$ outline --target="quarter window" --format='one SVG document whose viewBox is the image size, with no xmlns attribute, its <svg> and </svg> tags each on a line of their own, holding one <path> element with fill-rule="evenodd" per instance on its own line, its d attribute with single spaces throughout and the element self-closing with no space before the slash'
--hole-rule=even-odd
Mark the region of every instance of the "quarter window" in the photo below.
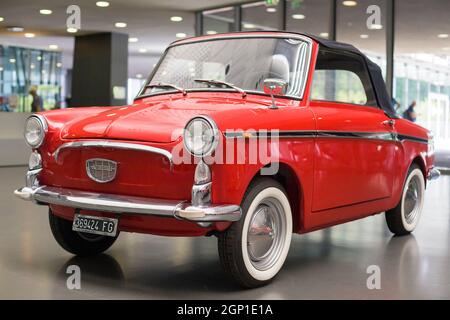
<svg viewBox="0 0 450 320">
<path fill-rule="evenodd" d="M 360 105 L 373 106 L 377 106 L 376 101 L 369 75 L 363 58 L 355 54 L 349 53 L 335 52 L 331 50 L 321 49 L 318 56 L 312 84 L 311 95 L 311 100 L 323 100 L 327 101 L 348 103 Z"/>
</svg>

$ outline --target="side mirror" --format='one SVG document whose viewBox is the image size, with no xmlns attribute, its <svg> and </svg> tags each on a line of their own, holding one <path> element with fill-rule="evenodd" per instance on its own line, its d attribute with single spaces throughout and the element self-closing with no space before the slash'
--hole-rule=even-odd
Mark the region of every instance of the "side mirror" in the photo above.
<svg viewBox="0 0 450 320">
<path fill-rule="evenodd" d="M 276 109 L 277 109 L 277 107 L 275 103 L 274 95 L 281 95 L 281 96 L 286 94 L 287 83 L 285 80 L 272 78 L 269 78 L 264 80 L 263 90 L 266 94 L 270 94 L 272 99 L 272 104 L 271 108 Z"/>
</svg>

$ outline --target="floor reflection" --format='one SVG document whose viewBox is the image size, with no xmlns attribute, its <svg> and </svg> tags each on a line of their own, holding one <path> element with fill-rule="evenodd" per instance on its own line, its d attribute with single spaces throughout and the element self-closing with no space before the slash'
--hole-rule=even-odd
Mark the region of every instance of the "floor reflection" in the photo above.
<svg viewBox="0 0 450 320">
<path fill-rule="evenodd" d="M 0 299 L 26 299 L 177 299 L 181 298 L 198 299 L 309 299 L 313 298 L 336 299 L 399 299 L 450 298 L 450 177 L 446 176 L 430 185 L 427 191 L 424 212 L 418 228 L 412 236 L 394 237 L 388 232 L 383 214 L 303 235 L 295 235 L 285 266 L 275 281 L 266 287 L 252 290 L 242 290 L 226 277 L 220 267 L 215 238 L 172 238 L 123 233 L 115 245 L 102 256 L 88 258 L 75 257 L 60 249 L 50 234 L 45 207 L 38 207 L 14 198 L 5 185 L 20 185 L 24 168 L 0 169 L 0 175 L 5 179 L 0 184 L 0 213 L 3 217 L 0 233 Z M 67 290 L 67 268 L 71 264 L 81 268 L 82 290 Z M 378 265 L 381 271 L 381 290 L 369 290 L 366 285 L 369 265 Z"/>
</svg>

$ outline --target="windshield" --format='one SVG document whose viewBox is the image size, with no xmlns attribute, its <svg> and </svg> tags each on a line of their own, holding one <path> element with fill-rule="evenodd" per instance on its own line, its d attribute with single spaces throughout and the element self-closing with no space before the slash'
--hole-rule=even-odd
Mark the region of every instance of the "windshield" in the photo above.
<svg viewBox="0 0 450 320">
<path fill-rule="evenodd" d="M 310 54 L 310 46 L 307 40 L 263 37 L 245 37 L 241 38 L 216 39 L 176 45 L 169 48 L 151 79 L 147 82 L 147 86 L 142 90 L 141 95 L 175 90 L 167 86 L 159 86 L 160 82 L 188 90 L 234 90 L 227 86 L 213 85 L 211 83 L 195 81 L 195 79 L 205 79 L 226 82 L 244 90 L 248 92 L 263 92 L 263 83 L 265 79 L 271 78 L 282 79 L 288 83 L 286 95 L 302 98 L 308 70 Z"/>
</svg>

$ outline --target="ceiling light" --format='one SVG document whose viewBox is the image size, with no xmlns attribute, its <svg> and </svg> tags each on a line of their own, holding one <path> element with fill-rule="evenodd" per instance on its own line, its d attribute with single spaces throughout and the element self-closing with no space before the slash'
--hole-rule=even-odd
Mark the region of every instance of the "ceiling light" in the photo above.
<svg viewBox="0 0 450 320">
<path fill-rule="evenodd" d="M 42 57 L 41 56 L 37 56 L 37 60 L 40 61 L 42 60 Z"/>
<path fill-rule="evenodd" d="M 184 19 L 180 16 L 173 16 L 169 19 L 173 22 L 180 22 Z"/>
<path fill-rule="evenodd" d="M 176 33 L 176 37 L 179 38 L 183 38 L 187 36 L 185 33 Z"/>
<path fill-rule="evenodd" d="M 34 33 L 25 33 L 24 36 L 28 38 L 32 38 L 36 36 L 35 35 Z"/>
<path fill-rule="evenodd" d="M 12 58 L 10 59 L 9 60 L 10 63 L 15 63 L 16 61 L 16 59 Z"/>
<path fill-rule="evenodd" d="M 63 67 L 62 66 L 62 63 L 60 62 L 59 62 L 55 65 L 59 68 Z"/>
<path fill-rule="evenodd" d="M 345 6 L 346 6 L 350 7 L 355 6 L 357 5 L 357 1 L 350 0 L 346 0 L 341 3 Z"/>
<path fill-rule="evenodd" d="M 46 9 L 42 9 L 38 12 L 40 12 L 40 14 L 44 15 L 48 15 L 52 14 L 52 10 Z"/>
<path fill-rule="evenodd" d="M 251 29 L 255 28 L 255 25 L 254 24 L 246 23 L 242 26 L 247 29 Z"/>
<path fill-rule="evenodd" d="M 49 48 L 52 50 L 57 50 L 58 49 L 58 45 L 54 44 L 50 44 L 52 45 L 49 45 Z"/>
<path fill-rule="evenodd" d="M 116 22 L 115 25 L 115 27 L 119 28 L 123 28 L 127 27 L 127 23 L 123 22 Z"/>
<path fill-rule="evenodd" d="M 34 63 L 33 65 L 32 63 L 30 66 L 31 69 L 34 69 L 35 67 Z"/>
<path fill-rule="evenodd" d="M 129 38 L 129 42 L 132 43 L 138 42 L 138 38 L 134 37 L 130 37 L 132 38 Z"/>
<path fill-rule="evenodd" d="M 379 30 L 383 28 L 384 27 L 380 24 L 372 24 L 370 27 L 370 29 L 375 30 Z"/>
<path fill-rule="evenodd" d="M 443 38 L 441 39 L 445 38 L 448 38 L 449 36 L 449 34 L 442 33 L 444 34 L 438 34 L 437 37 L 439 38 Z"/>
<path fill-rule="evenodd" d="M 69 28 L 68 27 L 67 32 L 71 33 L 75 33 L 79 30 L 78 29 L 74 28 Z"/>
<path fill-rule="evenodd" d="M 0 22 L 3 22 L 4 20 L 4 18 L 2 17 L 0 17 Z"/>
<path fill-rule="evenodd" d="M 10 26 L 12 27 L 8 27 L 7 30 L 11 32 L 20 32 L 24 31 L 24 28 L 23 27 L 15 26 Z"/>
<path fill-rule="evenodd" d="M 269 7 L 265 10 L 269 13 L 274 13 L 278 10 L 277 9 L 273 7 Z"/>
<path fill-rule="evenodd" d="M 305 15 L 301 14 L 294 14 L 293 13 L 292 18 L 296 20 L 300 20 L 305 19 Z"/>
<path fill-rule="evenodd" d="M 361 34 L 360 37 L 361 39 L 365 39 L 369 38 L 369 35 L 365 34 Z"/>
<path fill-rule="evenodd" d="M 213 30 L 210 30 L 206 31 L 206 34 L 210 35 L 214 35 L 218 33 L 217 31 Z"/>
<path fill-rule="evenodd" d="M 136 74 L 136 78 L 139 79 L 140 79 L 144 76 L 141 74 Z"/>
<path fill-rule="evenodd" d="M 146 53 L 147 51 L 148 50 L 144 48 L 140 48 L 138 51 L 141 53 Z"/>
<path fill-rule="evenodd" d="M 327 38 L 329 35 L 329 33 L 327 32 L 323 32 L 319 34 L 320 37 Z"/>
<path fill-rule="evenodd" d="M 108 7 L 110 5 L 109 2 L 105 1 L 97 1 L 96 4 L 96 6 L 101 7 Z"/>
<path fill-rule="evenodd" d="M 0 72 L 4 70 L 3 67 L 0 67 Z"/>
</svg>

